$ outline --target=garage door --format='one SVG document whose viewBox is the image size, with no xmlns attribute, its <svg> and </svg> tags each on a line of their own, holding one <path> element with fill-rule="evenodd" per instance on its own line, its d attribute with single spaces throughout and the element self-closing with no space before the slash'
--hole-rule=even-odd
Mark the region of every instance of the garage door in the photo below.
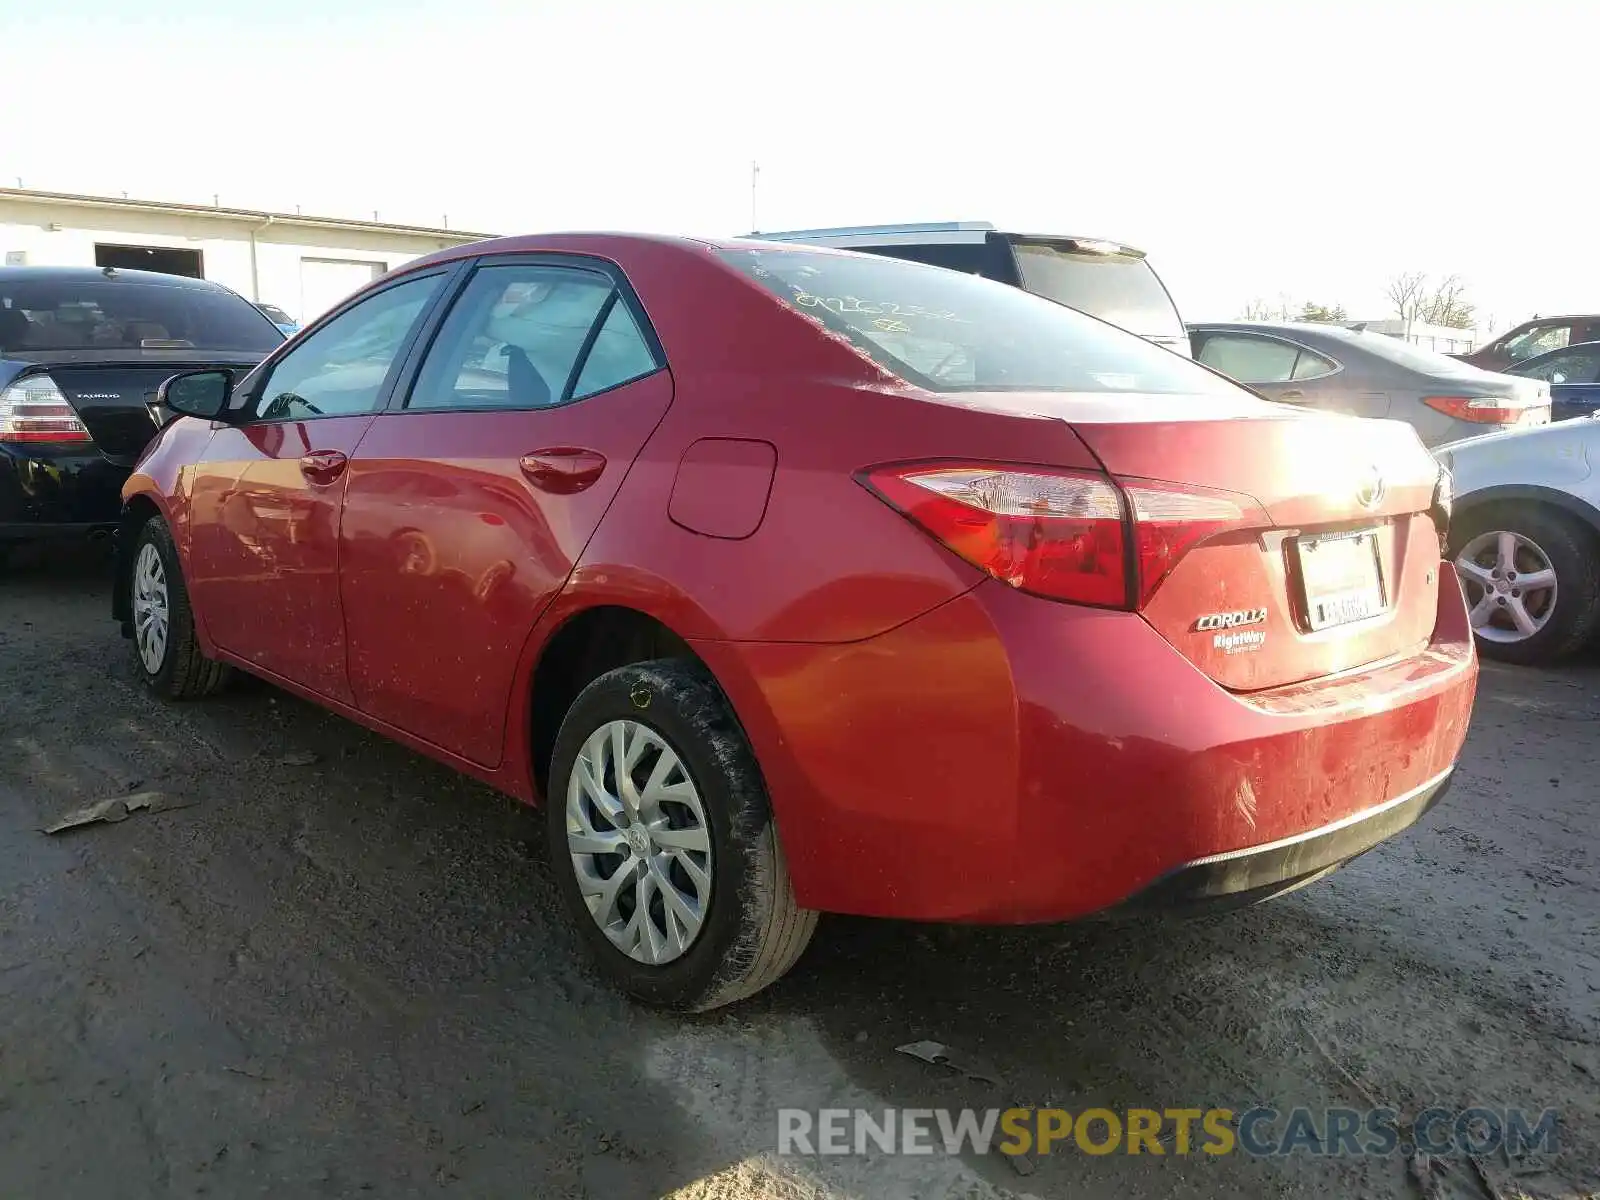
<svg viewBox="0 0 1600 1200">
<path fill-rule="evenodd" d="M 387 264 L 363 261 L 304 258 L 301 267 L 301 306 L 299 317 L 302 324 L 308 323 L 361 287 L 387 271 Z"/>
</svg>

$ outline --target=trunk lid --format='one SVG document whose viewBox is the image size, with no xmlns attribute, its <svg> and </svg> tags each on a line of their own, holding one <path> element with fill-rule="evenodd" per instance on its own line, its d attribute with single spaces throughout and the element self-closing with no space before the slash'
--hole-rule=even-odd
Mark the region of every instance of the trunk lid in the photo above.
<svg viewBox="0 0 1600 1200">
<path fill-rule="evenodd" d="M 1439 475 L 1437 465 L 1408 424 L 1310 412 L 1241 397 L 1236 403 L 1193 396 L 1051 396 L 1049 409 L 1069 423 L 1104 466 L 1133 496 L 1154 494 L 1145 483 L 1165 485 L 1181 510 L 1186 497 L 1232 498 L 1240 519 L 1202 533 L 1178 550 L 1158 579 L 1148 578 L 1141 615 L 1194 664 L 1223 687 L 1244 692 L 1301 682 L 1417 651 L 1430 641 L 1442 575 L 1438 535 L 1430 512 Z"/>
<path fill-rule="evenodd" d="M 164 357 L 154 358 L 124 354 L 104 361 L 75 361 L 42 367 L 77 412 L 101 453 L 115 462 L 131 465 L 158 431 L 163 420 L 154 408 L 157 389 L 168 378 L 184 370 L 226 368 L 241 377 L 261 360 L 246 353 L 206 359 Z"/>
<path fill-rule="evenodd" d="M 1231 690 L 1250 691 L 1297 683 L 1422 649 L 1432 635 L 1442 572 L 1437 531 L 1430 516 L 1438 467 L 1409 425 L 1396 421 L 1377 421 L 1290 410 L 1251 418 L 1206 419 L 1206 403 L 1196 403 L 1193 417 L 1074 422 L 1074 428 L 1112 475 L 1235 493 L 1243 517 L 1236 527 L 1199 540 L 1173 564 L 1142 609 L 1145 619 L 1204 673 Z"/>
</svg>

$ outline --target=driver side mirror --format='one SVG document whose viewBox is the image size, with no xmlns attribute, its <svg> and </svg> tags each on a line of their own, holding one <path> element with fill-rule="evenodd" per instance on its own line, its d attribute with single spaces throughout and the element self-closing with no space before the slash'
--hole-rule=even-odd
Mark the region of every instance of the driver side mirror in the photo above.
<svg viewBox="0 0 1600 1200">
<path fill-rule="evenodd" d="M 157 394 L 157 403 L 177 413 L 208 420 L 219 419 L 225 411 L 232 394 L 234 381 L 231 372 L 222 370 L 200 370 L 176 374 L 160 384 Z"/>
</svg>

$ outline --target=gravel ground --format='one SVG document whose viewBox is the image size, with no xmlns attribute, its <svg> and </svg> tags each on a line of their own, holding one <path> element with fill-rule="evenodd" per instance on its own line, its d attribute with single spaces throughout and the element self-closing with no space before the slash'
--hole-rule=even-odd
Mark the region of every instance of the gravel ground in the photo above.
<svg viewBox="0 0 1600 1200">
<path fill-rule="evenodd" d="M 196 706 L 162 707 L 141 693 L 109 616 L 106 569 L 97 559 L 22 560 L 0 585 L 0 1197 L 338 1196 L 695 1197 L 1420 1196 L 1400 1157 L 1360 1159 L 1048 1156 L 1025 1178 L 999 1158 L 777 1159 L 777 1107 L 1126 1106 L 1505 1106 L 1562 1110 L 1562 1153 L 1518 1184 L 1530 1196 L 1591 1195 L 1600 1153 L 1600 664 L 1544 673 L 1486 666 L 1471 737 L 1454 792 L 1421 826 L 1312 888 L 1231 917 L 1147 926 L 972 931 L 833 919 L 789 979 L 745 1005 L 704 1019 L 671 1020 L 631 1008 L 593 980 L 560 920 L 533 814 L 396 746 L 258 683 Z M 103 797 L 145 790 L 186 806 L 49 838 L 37 830 L 57 813 Z M 893 1052 L 916 1038 L 947 1042 L 998 1067 L 1003 1085 L 980 1084 Z M 1493 1196 L 1470 1170 L 1455 1168 L 1435 1195 Z"/>
</svg>

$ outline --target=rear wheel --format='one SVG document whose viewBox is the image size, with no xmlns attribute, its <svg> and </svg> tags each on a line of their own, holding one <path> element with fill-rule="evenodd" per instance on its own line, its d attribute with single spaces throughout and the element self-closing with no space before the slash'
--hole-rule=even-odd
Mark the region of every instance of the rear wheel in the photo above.
<svg viewBox="0 0 1600 1200">
<path fill-rule="evenodd" d="M 174 542 L 164 519 L 152 516 L 139 530 L 131 557 L 129 592 L 133 621 L 133 642 L 135 667 L 148 689 L 167 699 L 201 698 L 223 688 L 231 672 L 228 666 L 205 657 L 196 638 L 193 618 Z"/>
<path fill-rule="evenodd" d="M 1452 531 L 1454 565 L 1462 583 L 1478 648 L 1485 656 L 1527 666 L 1559 661 L 1588 644 L 1600 627 L 1600 545 L 1593 531 L 1563 511 L 1540 505 L 1507 505 L 1462 517 Z"/>
<path fill-rule="evenodd" d="M 564 719 L 554 749 L 546 807 L 550 860 L 570 912 L 599 968 L 619 989 L 648 1004 L 686 1011 L 705 1011 L 737 1001 L 776 981 L 797 961 L 814 932 L 817 914 L 797 906 L 763 784 L 753 753 L 715 682 L 695 663 L 659 659 L 609 671 L 584 688 Z"/>
</svg>

